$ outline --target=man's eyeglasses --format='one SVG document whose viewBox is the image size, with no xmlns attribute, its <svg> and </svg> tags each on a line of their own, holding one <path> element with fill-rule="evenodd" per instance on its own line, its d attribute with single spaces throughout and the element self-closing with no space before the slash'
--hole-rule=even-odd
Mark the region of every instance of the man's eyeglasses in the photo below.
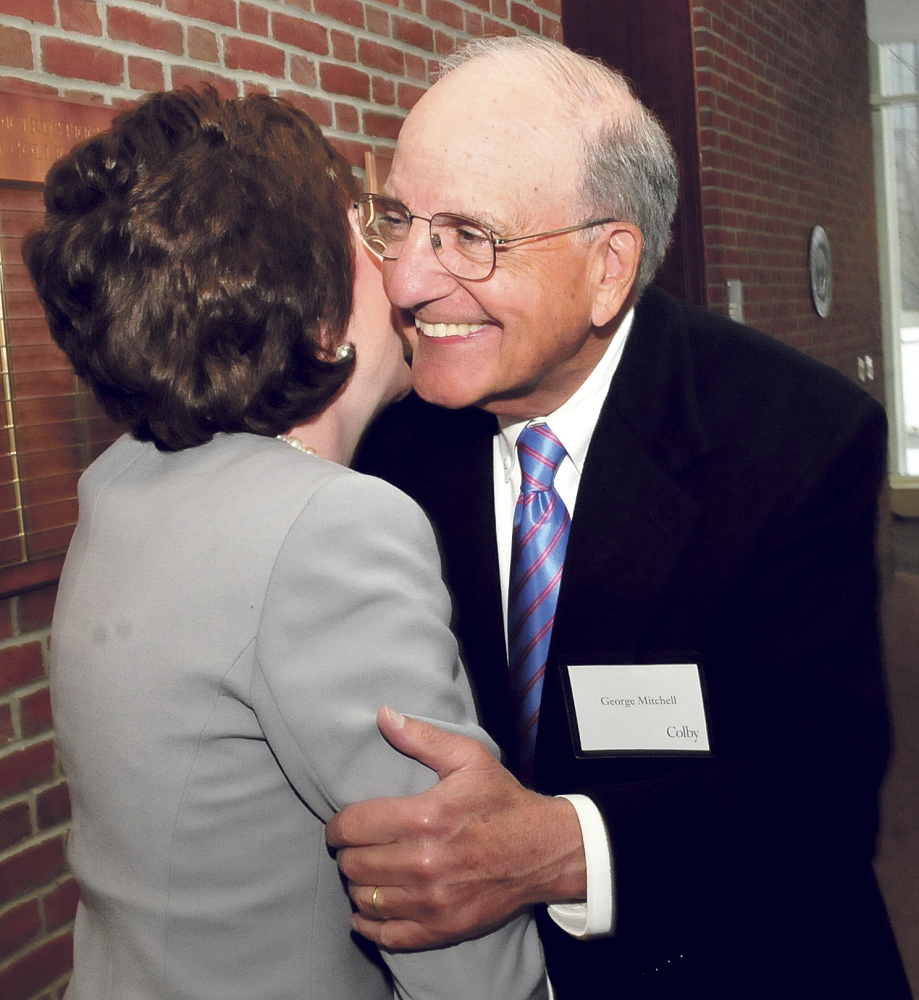
<svg viewBox="0 0 919 1000">
<path fill-rule="evenodd" d="M 490 277 L 496 267 L 496 250 L 517 242 L 574 232 L 615 221 L 607 218 L 550 231 L 509 238 L 498 237 L 480 222 L 448 213 L 438 213 L 429 218 L 411 214 L 401 202 L 371 193 L 364 193 L 357 201 L 362 238 L 369 249 L 384 259 L 397 259 L 409 236 L 414 219 L 428 223 L 432 248 L 441 264 L 454 276 L 469 280 L 484 280 Z"/>
</svg>

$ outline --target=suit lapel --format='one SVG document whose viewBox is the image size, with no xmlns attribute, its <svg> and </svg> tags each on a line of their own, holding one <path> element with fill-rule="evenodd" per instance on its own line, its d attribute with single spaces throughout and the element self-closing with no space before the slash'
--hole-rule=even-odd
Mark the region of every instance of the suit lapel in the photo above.
<svg viewBox="0 0 919 1000">
<path fill-rule="evenodd" d="M 426 497 L 418 496 L 440 531 L 446 572 L 454 596 L 454 626 L 474 688 L 484 726 L 505 751 L 508 766 L 516 766 L 517 746 L 509 685 L 496 536 L 493 479 L 493 441 L 498 425 L 491 415 L 478 411 L 446 412 L 431 408 L 432 416 L 443 420 L 443 429 L 434 428 L 431 461 L 424 474 L 428 487 Z"/>
<path fill-rule="evenodd" d="M 692 651 L 661 648 L 667 638 L 656 635 L 655 622 L 670 579 L 701 515 L 696 502 L 680 483 L 680 476 L 709 450 L 699 419 L 682 319 L 676 302 L 650 288 L 636 310 L 633 328 L 588 449 L 572 521 L 544 688 L 536 751 L 537 789 L 550 793 L 573 790 L 607 778 L 609 763 L 575 761 L 559 665 L 569 662 L 640 662 L 641 655 Z M 631 765 L 615 765 L 623 775 Z"/>
<path fill-rule="evenodd" d="M 592 656 L 604 650 L 627 655 L 642 647 L 667 581 L 696 524 L 698 513 L 695 501 L 679 484 L 679 475 L 707 452 L 708 445 L 699 420 L 685 333 L 677 304 L 652 288 L 640 302 L 627 345 L 593 436 L 584 467 L 569 542 L 553 637 L 556 656 Z"/>
</svg>

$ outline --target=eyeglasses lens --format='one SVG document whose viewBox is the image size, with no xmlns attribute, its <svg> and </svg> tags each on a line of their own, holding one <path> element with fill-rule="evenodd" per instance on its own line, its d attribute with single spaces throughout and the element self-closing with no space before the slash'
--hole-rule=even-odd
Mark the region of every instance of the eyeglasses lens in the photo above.
<svg viewBox="0 0 919 1000">
<path fill-rule="evenodd" d="M 411 224 L 411 220 L 402 208 L 396 203 L 383 199 L 365 196 L 359 199 L 360 222 L 362 235 L 370 248 L 385 258 L 394 259 L 398 256 L 402 245 L 408 237 Z"/>
<path fill-rule="evenodd" d="M 444 267 L 456 276 L 469 279 L 482 279 L 489 276 L 495 264 L 495 250 L 491 235 L 484 227 L 463 217 L 440 213 L 431 218 L 429 223 L 431 244 L 438 258 Z M 361 229 L 365 241 L 372 250 L 388 259 L 396 259 L 409 236 L 412 218 L 405 208 L 397 202 L 375 196 L 365 196 L 359 201 Z"/>
<path fill-rule="evenodd" d="M 472 221 L 462 217 L 442 213 L 433 216 L 430 223 L 432 243 L 441 263 L 456 276 L 471 279 L 485 278 L 490 274 L 495 262 L 495 250 L 490 233 L 485 229 Z"/>
</svg>

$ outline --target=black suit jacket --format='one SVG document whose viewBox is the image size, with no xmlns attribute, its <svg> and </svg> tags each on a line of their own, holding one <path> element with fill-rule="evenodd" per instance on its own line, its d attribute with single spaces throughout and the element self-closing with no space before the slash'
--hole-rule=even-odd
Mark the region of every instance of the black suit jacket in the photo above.
<svg viewBox="0 0 919 1000">
<path fill-rule="evenodd" d="M 546 793 L 583 792 L 594 798 L 606 819 L 613 849 L 617 919 L 615 936 L 590 942 L 572 940 L 542 914 L 541 927 L 551 977 L 560 997 L 837 998 L 910 996 L 871 869 L 877 825 L 877 796 L 889 749 L 878 627 L 874 546 L 877 499 L 884 467 L 886 424 L 881 406 L 844 376 L 772 339 L 651 289 L 645 293 L 589 448 L 572 522 L 542 701 L 534 785 Z M 516 760 L 498 577 L 492 478 L 493 417 L 477 410 L 445 411 L 411 397 L 384 416 L 366 442 L 360 467 L 389 479 L 420 501 L 440 532 L 446 574 L 455 599 L 455 624 L 486 726 L 501 745 L 512 770 Z M 714 756 L 702 759 L 648 757 L 583 759 L 575 751 L 561 685 L 560 665 L 568 661 L 632 662 L 689 653 L 703 665 Z"/>
</svg>

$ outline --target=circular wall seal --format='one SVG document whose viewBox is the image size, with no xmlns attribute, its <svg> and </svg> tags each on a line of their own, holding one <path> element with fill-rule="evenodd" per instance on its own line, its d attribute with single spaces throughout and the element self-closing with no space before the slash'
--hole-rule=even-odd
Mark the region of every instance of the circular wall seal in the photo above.
<svg viewBox="0 0 919 1000">
<path fill-rule="evenodd" d="M 811 294 L 816 312 L 823 318 L 827 317 L 831 307 L 833 278 L 832 271 L 832 259 L 829 239 L 824 229 L 818 225 L 813 228 L 810 236 L 808 262 Z"/>
</svg>

